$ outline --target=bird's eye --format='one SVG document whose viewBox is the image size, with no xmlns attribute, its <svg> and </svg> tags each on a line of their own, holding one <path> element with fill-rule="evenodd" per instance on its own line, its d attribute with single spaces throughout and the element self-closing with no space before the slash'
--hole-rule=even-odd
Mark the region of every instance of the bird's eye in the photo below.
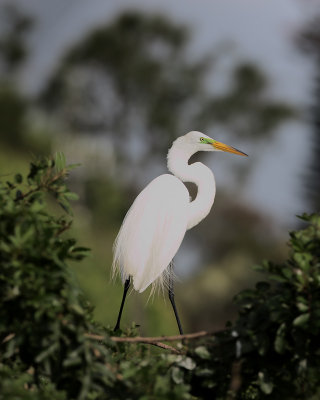
<svg viewBox="0 0 320 400">
<path fill-rule="evenodd" d="M 200 139 L 200 143 L 201 141 L 202 143 L 206 141 L 205 140 L 202 136 Z"/>
</svg>

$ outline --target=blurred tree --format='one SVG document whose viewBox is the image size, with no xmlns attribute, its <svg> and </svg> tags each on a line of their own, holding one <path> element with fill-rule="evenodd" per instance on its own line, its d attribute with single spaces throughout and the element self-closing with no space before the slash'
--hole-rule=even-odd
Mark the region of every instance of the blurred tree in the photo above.
<svg viewBox="0 0 320 400">
<path fill-rule="evenodd" d="M 13 5 L 8 2 L 3 4 L 1 8 L 0 19 L 1 34 L 0 41 L 0 68 L 1 74 L 7 77 L 11 77 L 17 70 L 25 60 L 27 56 L 27 50 L 25 42 L 27 33 L 29 32 L 33 24 L 33 19 L 30 17 L 23 14 Z"/>
<path fill-rule="evenodd" d="M 244 63 L 235 67 L 231 81 L 230 88 L 224 93 L 211 99 L 203 108 L 198 117 L 200 121 L 207 121 L 210 127 L 211 123 L 224 125 L 225 129 L 234 134 L 243 137 L 251 137 L 257 139 L 267 134 L 273 133 L 276 127 L 284 121 L 295 116 L 295 111 L 291 106 L 282 102 L 272 101 L 267 98 L 266 94 L 269 84 L 267 79 L 263 73 L 259 68 L 249 63 Z"/>
<path fill-rule="evenodd" d="M 119 142 L 119 136 L 127 141 L 134 136 L 141 138 L 147 151 L 144 156 L 157 151 L 163 151 L 178 132 L 190 125 L 191 116 L 185 111 L 190 110 L 191 102 L 201 101 L 202 90 L 200 81 L 209 64 L 207 59 L 194 63 L 188 63 L 185 59 L 185 48 L 187 41 L 187 32 L 185 28 L 173 25 L 162 16 L 146 16 L 136 13 L 125 13 L 109 25 L 95 30 L 71 50 L 64 59 L 60 67 L 51 80 L 41 98 L 51 111 L 56 111 L 59 118 L 74 131 L 92 134 L 110 134 L 115 144 Z M 119 146 L 118 150 L 120 154 L 131 155 L 130 146 Z"/>
<path fill-rule="evenodd" d="M 34 23 L 33 19 L 29 16 L 22 13 L 15 5 L 5 2 L 0 7 L 0 136 L 1 144 L 15 150 L 22 152 L 35 153 L 42 153 L 50 150 L 50 140 L 41 131 L 41 135 L 37 133 L 28 119 L 28 114 L 32 106 L 32 102 L 20 91 L 17 80 L 18 73 L 23 66 L 28 56 L 28 49 L 26 43 L 27 35 L 32 28 Z"/>
<path fill-rule="evenodd" d="M 320 210 L 320 161 L 319 157 L 320 145 L 320 14 L 310 23 L 308 25 L 304 31 L 298 39 L 298 44 L 303 51 L 304 51 L 314 59 L 315 67 L 315 71 L 313 97 L 313 104 L 310 110 L 310 114 L 313 126 L 312 147 L 312 152 L 309 163 L 309 171 L 308 171 L 305 184 L 307 197 L 312 209 L 316 210 Z"/>
<path fill-rule="evenodd" d="M 8 3 L 6 3 L 1 7 L 0 20 L 0 80 L 0 136 L 5 143 L 16 146 L 21 144 L 25 118 L 27 107 L 27 102 L 18 91 L 15 86 L 14 80 L 18 69 L 26 57 L 27 53 L 25 46 L 25 40 L 24 36 L 31 26 L 31 19 L 20 14 L 15 7 Z"/>
<path fill-rule="evenodd" d="M 187 53 L 188 32 L 185 27 L 174 24 L 161 15 L 150 16 L 128 11 L 120 16 L 110 24 L 95 30 L 69 51 L 48 84 L 41 97 L 50 113 L 55 113 L 59 121 L 70 130 L 79 133 L 109 135 L 117 149 L 119 160 L 124 159 L 122 177 L 127 176 L 135 164 L 143 168 L 153 165 L 158 154 L 164 155 L 172 139 L 192 129 L 209 129 L 214 124 L 220 123 L 230 130 L 245 136 L 255 136 L 270 133 L 282 122 L 293 115 L 292 108 L 284 104 L 268 99 L 266 95 L 267 81 L 262 72 L 250 64 L 244 64 L 234 69 L 231 88 L 225 95 L 215 96 L 208 92 L 206 80 L 213 64 L 213 57 L 205 57 L 196 61 L 189 61 Z M 122 145 L 118 147 L 120 136 Z"/>
<path fill-rule="evenodd" d="M 25 118 L 27 107 L 27 102 L 10 83 L 2 81 L 0 84 L 0 133 L 1 141 L 11 146 L 20 147 L 23 140 L 23 135 L 25 124 Z"/>
</svg>

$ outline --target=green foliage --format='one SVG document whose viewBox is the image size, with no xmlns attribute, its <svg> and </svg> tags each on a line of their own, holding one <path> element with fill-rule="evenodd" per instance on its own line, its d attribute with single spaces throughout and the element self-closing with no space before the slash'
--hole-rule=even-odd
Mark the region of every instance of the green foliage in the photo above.
<svg viewBox="0 0 320 400">
<path fill-rule="evenodd" d="M 257 283 L 256 288 L 244 291 L 235 298 L 239 308 L 239 318 L 224 330 L 208 337 L 175 346 L 182 354 L 172 354 L 167 350 L 160 350 L 142 343 L 114 342 L 110 328 L 101 328 L 93 322 L 92 310 L 83 297 L 68 266 L 69 261 L 80 261 L 88 249 L 79 246 L 67 233 L 71 223 L 69 200 L 77 197 L 67 189 L 66 179 L 72 166 L 67 166 L 63 154 L 57 154 L 55 158 L 43 159 L 32 163 L 28 176 L 17 174 L 9 181 L 0 183 L 0 362 L 0 400 L 27 399 L 144 399 L 243 399 L 317 399 L 320 392 L 320 352 L 318 339 L 320 334 L 320 215 L 302 216 L 307 223 L 304 229 L 291 233 L 289 259 L 281 265 L 266 262 L 256 268 L 266 274 L 266 281 Z M 51 197 L 56 200 L 64 211 L 52 213 Z M 135 336 L 137 331 L 133 328 L 119 334 L 126 336 Z"/>
<path fill-rule="evenodd" d="M 46 210 L 46 192 L 55 197 L 64 209 L 69 210 L 69 199 L 74 197 L 64 183 L 68 170 L 64 165 L 63 157 L 56 156 L 57 163 L 51 159 L 44 159 L 32 164 L 28 176 L 24 178 L 18 173 L 11 182 L 0 182 L 0 261 L 1 265 L 0 284 L 1 307 L 0 320 L 1 362 L 11 366 L 18 364 L 23 371 L 32 371 L 32 384 L 40 385 L 42 379 L 46 376 L 50 377 L 57 387 L 62 390 L 68 385 L 68 393 L 79 394 L 84 398 L 91 385 L 100 380 L 99 369 L 105 368 L 99 359 L 106 350 L 100 346 L 92 345 L 83 335 L 91 329 L 91 316 L 66 264 L 66 260 L 80 260 L 86 252 L 85 248 L 76 246 L 76 240 L 69 238 L 61 239 L 61 234 L 70 227 L 71 222 L 67 217 L 50 215 Z M 94 351 L 100 354 L 92 355 Z"/>
<path fill-rule="evenodd" d="M 32 378 L 32 371 L 23 373 L 17 368 L 11 368 L 3 364 L 0 364 L 0 400 L 21 400 L 19 399 L 28 400 L 66 400 L 66 396 L 64 392 L 56 390 L 53 385 L 47 382 L 39 387 L 33 386 L 31 390 Z"/>
<path fill-rule="evenodd" d="M 268 281 L 257 283 L 255 289 L 242 291 L 236 298 L 239 309 L 239 317 L 233 326 L 206 341 L 206 347 L 194 349 L 191 355 L 199 366 L 197 373 L 202 379 L 194 378 L 195 388 L 206 399 L 214 394 L 218 398 L 224 399 L 233 379 L 237 379 L 232 372 L 234 366 L 238 365 L 241 384 L 236 398 L 243 399 L 309 399 L 320 390 L 320 349 L 319 345 L 320 321 L 320 216 L 316 214 L 310 216 L 306 215 L 302 217 L 308 224 L 306 228 L 296 232 L 292 232 L 289 244 L 291 251 L 289 259 L 283 264 L 277 265 L 270 262 L 266 262 L 255 268 L 266 274 Z"/>
<path fill-rule="evenodd" d="M 65 183 L 69 170 L 74 166 L 66 166 L 63 155 L 58 153 L 55 159 L 42 159 L 32 164 L 27 178 L 17 173 L 11 181 L 0 182 L 0 296 L 1 300 L 0 317 L 0 398 L 10 399 L 107 399 L 148 398 L 153 392 L 157 399 L 190 399 L 188 384 L 174 384 L 183 374 L 177 370 L 190 368 L 190 361 L 184 356 L 171 358 L 167 355 L 152 356 L 146 346 L 124 344 L 116 346 L 109 338 L 110 331 L 98 328 L 92 321 L 92 313 L 81 293 L 67 264 L 68 260 L 81 260 L 88 249 L 77 246 L 75 239 L 65 236 L 71 224 L 70 217 L 48 213 L 48 194 L 59 202 L 64 210 L 70 211 L 69 200 L 74 198 L 74 194 L 69 191 Z M 91 332 L 104 334 L 105 340 L 98 341 L 87 336 Z"/>
</svg>

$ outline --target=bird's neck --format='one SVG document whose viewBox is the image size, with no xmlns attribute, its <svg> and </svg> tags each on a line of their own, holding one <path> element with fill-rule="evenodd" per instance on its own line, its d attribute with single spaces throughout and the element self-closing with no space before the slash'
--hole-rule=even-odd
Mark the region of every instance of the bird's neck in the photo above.
<svg viewBox="0 0 320 400">
<path fill-rule="evenodd" d="M 173 145 L 169 151 L 168 156 L 168 170 L 183 182 L 191 182 L 197 185 L 198 191 L 196 198 L 189 205 L 189 214 L 188 229 L 190 229 L 196 225 L 207 216 L 210 211 L 214 201 L 216 190 L 216 186 L 214 176 L 211 170 L 203 164 L 199 162 L 188 164 L 188 161 L 194 153 L 194 149 L 191 147 L 188 149 Z"/>
</svg>

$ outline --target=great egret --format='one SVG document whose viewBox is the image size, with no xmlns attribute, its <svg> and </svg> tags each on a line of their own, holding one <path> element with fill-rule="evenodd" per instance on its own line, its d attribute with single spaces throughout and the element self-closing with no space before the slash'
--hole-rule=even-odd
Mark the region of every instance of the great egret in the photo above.
<svg viewBox="0 0 320 400">
<path fill-rule="evenodd" d="M 217 141 L 198 131 L 192 131 L 175 140 L 168 153 L 167 164 L 169 170 L 172 174 L 164 174 L 152 180 L 137 197 L 128 212 L 124 220 L 114 244 L 113 274 L 120 272 L 124 286 L 123 296 L 117 321 L 114 331 L 119 329 L 122 312 L 126 296 L 132 279 L 134 289 L 141 293 L 151 284 L 160 287 L 167 287 L 170 299 L 178 326 L 181 335 L 183 332 L 174 299 L 172 260 L 179 248 L 187 230 L 192 228 L 207 216 L 214 202 L 216 188 L 214 176 L 211 170 L 203 164 L 199 162 L 188 164 L 189 158 L 198 151 L 223 151 L 245 156 L 246 154 L 232 147 Z M 191 202 L 188 190 L 182 182 L 192 182 L 197 185 L 198 191 L 196 198 Z"/>
</svg>

